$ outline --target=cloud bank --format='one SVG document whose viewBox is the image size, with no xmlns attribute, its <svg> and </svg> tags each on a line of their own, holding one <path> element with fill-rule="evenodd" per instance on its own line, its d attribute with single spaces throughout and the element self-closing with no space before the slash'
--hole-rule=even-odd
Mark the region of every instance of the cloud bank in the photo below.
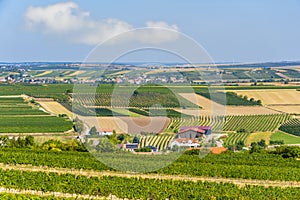
<svg viewBox="0 0 300 200">
<path fill-rule="evenodd" d="M 79 5 L 73 2 L 63 2 L 42 7 L 36 6 L 37 7 L 32 6 L 28 7 L 25 13 L 25 19 L 26 27 L 30 30 L 44 33 L 45 34 L 63 37 L 68 40 L 75 43 L 90 45 L 95 45 L 108 39 L 120 34 L 138 28 L 120 19 L 109 18 L 96 20 L 90 17 L 90 13 L 82 10 Z M 144 24 L 146 28 L 137 35 L 134 32 L 128 35 L 123 41 L 130 42 L 140 42 L 149 44 L 153 43 L 158 44 L 156 43 L 172 42 L 179 38 L 179 28 L 174 24 L 169 24 L 163 21 L 148 21 Z M 167 30 L 174 30 L 172 31 L 165 31 Z"/>
</svg>

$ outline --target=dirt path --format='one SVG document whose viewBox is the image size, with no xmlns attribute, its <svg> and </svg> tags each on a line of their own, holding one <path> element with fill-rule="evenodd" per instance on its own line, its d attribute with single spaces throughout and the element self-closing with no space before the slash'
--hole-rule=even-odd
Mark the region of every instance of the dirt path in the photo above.
<svg viewBox="0 0 300 200">
<path fill-rule="evenodd" d="M 43 172 L 47 173 L 51 172 L 61 174 L 70 174 L 79 175 L 91 177 L 114 176 L 128 178 L 157 179 L 168 180 L 189 181 L 193 181 L 195 182 L 200 181 L 204 181 L 220 183 L 232 183 L 237 185 L 243 187 L 247 185 L 254 185 L 266 187 L 279 187 L 283 188 L 288 187 L 300 187 L 300 182 L 292 181 L 275 181 L 265 180 L 243 179 L 226 178 L 210 177 L 192 177 L 184 175 L 176 175 L 154 174 L 134 174 L 118 172 L 106 171 L 79 170 L 74 169 L 58 168 L 52 168 L 45 166 L 20 165 L 11 165 L 0 163 L 0 168 L 3 170 L 16 170 L 36 172 Z"/>
</svg>

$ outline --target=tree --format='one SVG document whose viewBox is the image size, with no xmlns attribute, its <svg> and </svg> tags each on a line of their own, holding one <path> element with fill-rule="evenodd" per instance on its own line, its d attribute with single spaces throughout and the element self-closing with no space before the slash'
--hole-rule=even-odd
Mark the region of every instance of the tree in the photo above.
<svg viewBox="0 0 300 200">
<path fill-rule="evenodd" d="M 237 150 L 241 151 L 245 145 L 244 141 L 240 140 L 237 144 L 236 146 Z"/>
<path fill-rule="evenodd" d="M 34 144 L 34 137 L 32 136 L 26 136 L 25 139 L 25 146 L 27 147 L 35 145 Z"/>
<path fill-rule="evenodd" d="M 248 100 L 248 96 L 247 98 L 246 94 L 243 98 L 244 100 Z"/>
<path fill-rule="evenodd" d="M 139 138 L 136 136 L 134 136 L 133 141 L 133 143 L 138 143 L 139 145 Z"/>
<path fill-rule="evenodd" d="M 97 130 L 95 126 L 94 126 L 90 129 L 89 133 L 92 137 L 93 136 L 97 135 Z"/>
<path fill-rule="evenodd" d="M 263 105 L 262 104 L 261 100 L 257 100 L 257 104 L 259 105 Z"/>
<path fill-rule="evenodd" d="M 259 147 L 266 148 L 267 146 L 266 141 L 262 139 L 263 140 L 261 140 L 257 143 Z"/>
<path fill-rule="evenodd" d="M 106 138 L 100 138 L 99 141 L 98 146 L 97 144 L 95 149 L 99 152 L 114 152 L 116 149 L 114 145 Z"/>
<path fill-rule="evenodd" d="M 137 96 L 139 93 L 136 89 L 133 93 L 133 96 Z"/>
<path fill-rule="evenodd" d="M 254 102 L 254 98 L 250 98 L 250 102 Z"/>
</svg>

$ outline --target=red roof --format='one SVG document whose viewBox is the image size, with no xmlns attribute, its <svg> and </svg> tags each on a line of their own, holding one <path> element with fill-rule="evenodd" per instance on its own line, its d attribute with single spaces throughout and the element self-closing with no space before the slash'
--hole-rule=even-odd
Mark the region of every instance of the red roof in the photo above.
<svg viewBox="0 0 300 200">
<path fill-rule="evenodd" d="M 206 131 L 199 127 L 186 127 L 184 128 L 185 129 L 181 128 L 179 133 L 180 133 L 192 130 L 193 131 L 195 131 L 199 133 L 203 133 L 204 135 L 205 132 Z"/>
</svg>

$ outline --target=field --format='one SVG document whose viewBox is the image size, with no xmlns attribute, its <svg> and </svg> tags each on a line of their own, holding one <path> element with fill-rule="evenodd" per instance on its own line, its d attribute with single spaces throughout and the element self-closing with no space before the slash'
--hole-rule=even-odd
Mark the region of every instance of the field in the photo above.
<svg viewBox="0 0 300 200">
<path fill-rule="evenodd" d="M 227 138 L 224 141 L 224 146 L 228 147 L 228 146 L 232 145 L 236 145 L 239 141 L 243 141 L 245 144 L 248 137 L 249 137 L 250 133 L 246 132 L 242 133 L 231 132 L 233 133 L 229 133 Z"/>
<path fill-rule="evenodd" d="M 280 114 L 276 115 L 251 115 L 229 116 L 224 117 L 220 116 L 204 116 L 188 118 L 171 118 L 167 131 L 173 131 L 177 130 L 182 126 L 197 126 L 201 125 L 205 126 L 207 125 L 211 126 L 215 132 L 226 131 L 236 131 L 240 129 L 244 129 L 249 132 L 262 131 L 273 131 L 277 128 L 283 123 L 287 121 L 290 117 L 289 115 Z"/>
<path fill-rule="evenodd" d="M 246 145 L 249 146 L 250 146 L 252 142 L 258 142 L 263 139 L 264 140 L 265 140 L 267 145 L 269 144 L 270 138 L 272 134 L 272 132 L 253 132 L 255 133 L 251 133 L 247 138 L 245 142 Z"/>
<path fill-rule="evenodd" d="M 72 122 L 67 120 L 63 118 L 59 118 L 55 116 L 50 116 L 49 113 L 46 113 L 40 110 L 34 105 L 32 105 L 27 102 L 21 97 L 5 97 L 0 97 L 0 133 L 39 133 L 62 132 L 72 129 Z"/>
<path fill-rule="evenodd" d="M 57 115 L 61 114 L 65 114 L 72 118 L 73 117 L 73 113 L 67 109 L 59 103 L 56 101 L 51 101 L 47 100 L 39 99 L 38 102 L 44 109 L 52 113 Z"/>
<path fill-rule="evenodd" d="M 291 104 L 291 105 L 295 104 L 299 104 L 300 92 L 299 92 L 295 89 L 280 89 L 280 90 L 269 89 L 267 90 L 234 90 L 237 94 L 245 96 L 245 94 L 249 98 L 253 97 L 255 99 L 260 99 L 264 105 L 282 105 Z"/>
<path fill-rule="evenodd" d="M 300 195 L 299 170 L 299 162 L 293 159 L 285 159 L 277 155 L 265 154 L 232 153 L 217 155 L 208 155 L 204 158 L 200 158 L 196 155 L 183 155 L 176 161 L 164 169 L 158 170 L 157 172 L 145 174 L 130 174 L 122 172 L 117 172 L 105 166 L 95 159 L 91 154 L 83 152 L 38 152 L 30 150 L 18 150 L 4 149 L 0 151 L 0 185 L 4 191 L 10 193 L 7 188 L 19 189 L 23 195 L 24 190 L 31 190 L 35 195 L 39 191 L 47 192 L 58 197 L 67 197 L 68 194 L 84 195 L 79 198 L 92 198 L 101 197 L 112 198 L 112 195 L 121 198 L 149 199 L 150 196 L 156 199 L 183 199 L 187 196 L 198 199 L 205 198 L 233 199 L 237 198 L 249 199 L 249 194 L 251 198 L 259 199 L 276 199 L 280 198 L 285 199 L 296 199 Z M 130 155 L 125 154 L 118 162 L 122 162 L 129 159 Z M 44 195 L 39 192 L 39 196 Z"/>
<path fill-rule="evenodd" d="M 80 116 L 79 118 L 86 122 L 89 127 L 97 126 L 96 127 L 97 129 L 102 130 L 114 130 L 118 133 L 127 133 L 132 134 L 144 132 L 147 133 L 159 133 L 166 129 L 167 126 L 170 120 L 166 117 L 133 117 L 135 118 L 127 117 L 96 117 L 98 118 L 92 117 L 88 117 Z"/>
<path fill-rule="evenodd" d="M 141 136 L 140 139 L 140 148 L 148 146 L 155 146 L 160 151 L 167 150 L 168 147 L 170 147 L 170 144 L 173 139 L 175 135 L 156 135 L 154 136 Z"/>
<path fill-rule="evenodd" d="M 194 116 L 205 115 L 226 115 L 224 114 L 231 115 L 256 115 L 261 114 L 259 115 L 268 114 L 279 114 L 279 112 L 277 111 L 272 110 L 262 106 L 224 106 L 220 104 L 214 102 L 209 99 L 202 96 L 191 93 L 180 93 L 181 96 L 194 103 L 202 107 L 202 109 L 201 110 L 189 109 L 176 109 L 179 111 L 185 114 L 194 115 Z"/>
<path fill-rule="evenodd" d="M 273 133 L 271 136 L 270 140 L 277 141 L 282 141 L 280 140 L 284 141 L 284 144 L 300 144 L 300 137 L 298 137 L 294 135 L 288 134 L 284 132 L 280 131 L 276 131 L 278 132 Z"/>
<path fill-rule="evenodd" d="M 279 127 L 279 130 L 283 131 L 287 133 L 294 134 L 292 135 L 300 136 L 300 123 L 299 119 L 292 119 L 288 121 L 283 124 Z"/>
</svg>

